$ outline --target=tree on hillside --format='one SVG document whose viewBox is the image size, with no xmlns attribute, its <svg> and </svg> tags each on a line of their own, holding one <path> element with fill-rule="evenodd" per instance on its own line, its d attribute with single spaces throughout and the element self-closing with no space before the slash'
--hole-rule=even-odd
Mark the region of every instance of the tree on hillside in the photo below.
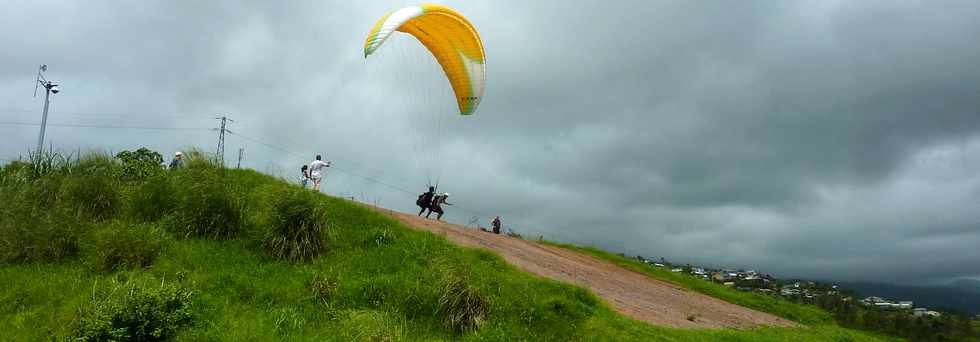
<svg viewBox="0 0 980 342">
<path fill-rule="evenodd" d="M 162 156 L 157 152 L 148 149 L 144 147 L 134 151 L 125 150 L 116 154 L 115 158 L 119 159 L 123 165 L 122 172 L 124 178 L 131 180 L 139 180 L 147 178 L 157 174 L 164 169 L 162 167 L 163 160 Z"/>
</svg>

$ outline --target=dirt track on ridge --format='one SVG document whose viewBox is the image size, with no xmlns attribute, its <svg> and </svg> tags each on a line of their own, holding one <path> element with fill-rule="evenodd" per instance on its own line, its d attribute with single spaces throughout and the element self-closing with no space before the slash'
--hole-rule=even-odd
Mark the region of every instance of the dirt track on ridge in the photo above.
<svg viewBox="0 0 980 342">
<path fill-rule="evenodd" d="M 488 249 L 498 253 L 506 260 L 520 269 L 543 277 L 579 285 L 590 289 L 621 313 L 633 318 L 661 326 L 680 328 L 727 328 L 746 329 L 763 326 L 797 326 L 797 323 L 768 314 L 739 306 L 671 284 L 594 257 L 562 248 L 495 234 L 379 208 L 378 210 L 403 222 L 412 227 L 445 236 L 451 241 L 463 246 Z M 688 320 L 693 314 L 694 320 Z"/>
</svg>

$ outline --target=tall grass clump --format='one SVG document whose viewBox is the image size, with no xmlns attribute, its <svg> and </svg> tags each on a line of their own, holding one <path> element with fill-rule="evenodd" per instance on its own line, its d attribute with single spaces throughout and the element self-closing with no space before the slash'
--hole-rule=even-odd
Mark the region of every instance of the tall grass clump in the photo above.
<svg viewBox="0 0 980 342">
<path fill-rule="evenodd" d="M 31 171 L 32 167 L 30 163 L 24 161 L 16 160 L 0 167 L 0 187 L 12 186 L 28 182 L 31 178 Z"/>
<path fill-rule="evenodd" d="M 244 223 L 242 204 L 231 190 L 230 183 L 223 169 L 203 166 L 180 172 L 173 185 L 178 188 L 178 197 L 175 215 L 177 233 L 185 237 L 200 237 L 214 239 L 230 238 L 238 235 Z M 196 165 L 192 161 L 191 166 Z"/>
<path fill-rule="evenodd" d="M 61 180 L 61 176 L 50 176 L 19 186 L 5 186 L 0 189 L 3 203 L 0 207 L 0 260 L 10 262 L 26 262 L 53 261 L 77 254 L 79 237 L 85 226 L 65 213 L 57 205 Z"/>
<path fill-rule="evenodd" d="M 69 162 L 70 167 L 63 168 L 64 173 L 67 175 L 92 176 L 113 179 L 117 179 L 121 176 L 122 165 L 115 159 L 111 156 L 103 153 L 94 152 L 79 156 L 77 161 L 73 163 Z"/>
<path fill-rule="evenodd" d="M 62 187 L 61 200 L 66 208 L 73 209 L 78 217 L 88 218 L 97 221 L 107 220 L 115 216 L 119 210 L 121 201 L 120 196 L 119 185 L 112 179 L 104 176 L 84 174 L 66 178 Z"/>
<path fill-rule="evenodd" d="M 117 270 L 135 268 L 145 268 L 151 265 L 161 251 L 161 235 L 160 229 L 153 225 L 133 225 L 122 222 L 116 221 L 103 228 L 96 231 L 94 235 L 93 251 L 90 262 L 95 269 L 105 272 L 109 272 Z"/>
<path fill-rule="evenodd" d="M 407 340 L 403 321 L 404 319 L 388 312 L 372 310 L 351 310 L 346 313 L 340 322 L 336 335 L 340 340 L 351 341 L 398 341 Z"/>
<path fill-rule="evenodd" d="M 440 297 L 438 303 L 438 313 L 442 318 L 443 324 L 449 329 L 456 332 L 465 332 L 475 330 L 486 320 L 490 307 L 489 299 L 477 288 L 472 285 L 473 281 L 465 266 L 452 260 L 441 260 L 440 264 L 442 272 L 439 284 Z"/>
<path fill-rule="evenodd" d="M 61 174 L 65 175 L 59 199 L 61 206 L 67 209 L 73 210 L 78 217 L 99 221 L 110 219 L 118 213 L 121 202 L 120 185 L 117 181 L 119 166 L 111 157 L 100 153 L 90 153 L 68 166 L 63 166 Z M 51 175 L 44 178 L 52 178 Z"/>
<path fill-rule="evenodd" d="M 177 189 L 170 178 L 165 174 L 160 174 L 149 178 L 143 183 L 137 186 L 130 195 L 127 203 L 128 213 L 133 219 L 143 222 L 153 222 L 158 221 L 164 216 L 173 212 L 177 204 L 176 202 L 178 198 L 176 193 Z"/>
<path fill-rule="evenodd" d="M 280 190 L 273 203 L 269 229 L 263 239 L 263 248 L 267 254 L 282 260 L 295 261 L 310 261 L 325 250 L 327 246 L 324 240 L 324 234 L 327 228 L 326 214 L 315 193 L 309 191 L 290 188 L 284 190 Z"/>
<path fill-rule="evenodd" d="M 330 306 L 330 301 L 336 293 L 338 289 L 339 283 L 335 277 L 336 276 L 328 276 L 320 274 L 316 274 L 308 283 L 308 287 L 314 299 L 318 302 L 326 306 Z"/>
<path fill-rule="evenodd" d="M 91 305 L 82 312 L 72 340 L 81 341 L 163 341 L 173 338 L 180 329 L 192 325 L 193 321 L 192 308 L 192 293 L 174 285 L 168 285 L 145 287 L 132 284 L 119 284 L 106 293 L 93 297 Z"/>
<path fill-rule="evenodd" d="M 68 217 L 60 215 L 56 212 L 50 212 L 29 216 L 18 213 L 0 220 L 0 261 L 9 262 L 37 262 L 56 261 L 68 257 L 76 255 L 79 249 L 79 238 L 85 226 Z"/>
<path fill-rule="evenodd" d="M 28 156 L 29 165 L 26 175 L 30 180 L 38 179 L 47 175 L 55 173 L 70 173 L 72 169 L 71 155 L 67 156 L 52 149 L 42 150 L 38 152 L 31 151 Z"/>
</svg>

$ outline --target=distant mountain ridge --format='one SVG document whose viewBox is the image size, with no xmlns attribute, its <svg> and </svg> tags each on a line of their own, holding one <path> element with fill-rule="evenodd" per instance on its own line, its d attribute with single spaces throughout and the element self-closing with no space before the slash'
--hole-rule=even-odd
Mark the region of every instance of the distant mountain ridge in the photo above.
<svg viewBox="0 0 980 342">
<path fill-rule="evenodd" d="M 915 307 L 925 307 L 933 309 L 949 309 L 976 314 L 980 314 L 980 281 L 969 279 L 960 279 L 947 285 L 925 286 L 908 286 L 878 283 L 860 282 L 835 282 L 845 289 L 853 290 L 863 297 L 876 296 L 894 300 L 913 300 Z"/>
</svg>

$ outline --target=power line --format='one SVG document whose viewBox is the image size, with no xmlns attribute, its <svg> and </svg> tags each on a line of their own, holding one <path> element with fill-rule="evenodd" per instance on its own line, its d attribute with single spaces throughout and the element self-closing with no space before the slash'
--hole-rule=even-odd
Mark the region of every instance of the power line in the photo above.
<svg viewBox="0 0 980 342">
<path fill-rule="evenodd" d="M 380 184 L 395 190 L 410 194 L 415 194 L 415 192 L 377 179 L 372 177 L 363 176 L 353 172 L 336 166 L 330 166 L 340 172 Z M 267 143 L 251 137 L 245 136 L 239 133 L 231 133 L 231 134 L 276 150 L 296 156 L 303 159 L 305 156 L 285 148 Z"/>
<path fill-rule="evenodd" d="M 119 119 L 132 118 L 135 112 L 143 115 L 158 118 L 187 118 L 210 119 L 213 114 L 193 114 L 171 113 L 148 113 L 141 111 L 135 111 L 128 113 L 99 111 L 85 112 L 78 112 L 64 111 L 58 110 L 58 117 L 67 116 L 90 118 Z M 33 114 L 37 109 L 10 108 L 0 108 L 0 112 L 16 112 Z"/>
<path fill-rule="evenodd" d="M 115 125 L 80 124 L 70 124 L 48 123 L 48 126 L 66 127 L 87 128 L 116 129 L 132 129 L 155 130 L 210 130 L 210 128 L 198 127 L 170 127 L 148 126 Z M 37 123 L 7 121 L 0 121 L 0 125 L 15 126 L 41 126 Z"/>
<path fill-rule="evenodd" d="M 345 174 L 379 184 L 387 187 L 391 189 L 411 195 L 415 195 L 417 192 L 371 177 L 361 175 L 349 170 L 345 170 L 342 168 L 335 166 L 331 167 Z M 239 133 L 229 133 L 245 139 L 265 146 L 270 148 L 302 158 L 304 156 L 285 148 L 264 142 L 254 138 L 243 135 Z M 455 208 L 465 212 L 486 218 L 491 218 L 488 214 L 456 205 L 454 205 Z"/>
</svg>

